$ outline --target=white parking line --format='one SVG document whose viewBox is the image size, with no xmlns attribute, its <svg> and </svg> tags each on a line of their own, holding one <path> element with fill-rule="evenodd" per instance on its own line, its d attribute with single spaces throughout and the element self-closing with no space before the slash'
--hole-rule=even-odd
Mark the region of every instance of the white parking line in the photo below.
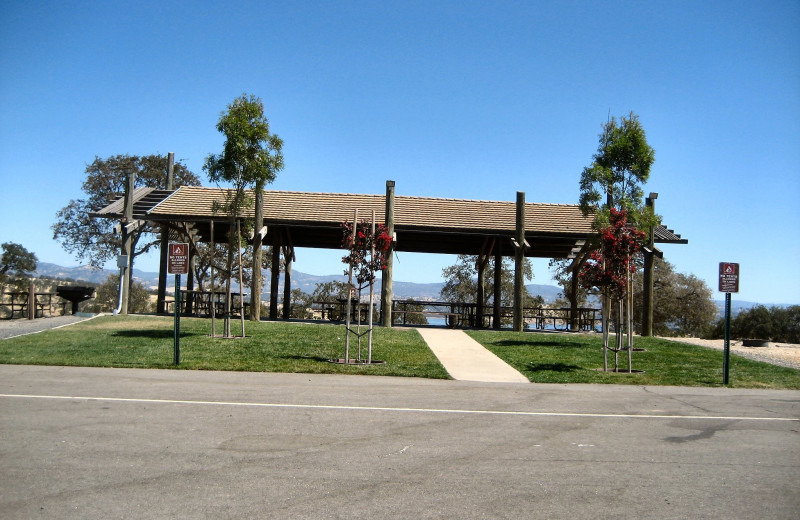
<svg viewBox="0 0 800 520">
<path fill-rule="evenodd" d="M 679 415 L 591 413 L 484 410 L 450 409 L 363 406 L 330 405 L 244 402 L 156 399 L 73 396 L 33 395 L 19 394 L 0 394 L 0 398 L 45 399 L 56 400 L 93 401 L 136 403 L 193 405 L 272 408 L 365 411 L 400 412 L 455 414 L 561 417 L 608 418 L 653 419 L 685 419 L 755 421 L 796 421 L 800 422 L 800 418 L 780 417 L 715 416 L 711 415 Z"/>
</svg>

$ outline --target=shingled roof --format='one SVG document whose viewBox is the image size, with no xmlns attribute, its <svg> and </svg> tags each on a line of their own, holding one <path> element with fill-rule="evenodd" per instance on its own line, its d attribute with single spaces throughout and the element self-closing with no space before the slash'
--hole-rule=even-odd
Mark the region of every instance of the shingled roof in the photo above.
<svg viewBox="0 0 800 520">
<path fill-rule="evenodd" d="M 515 230 L 516 202 L 417 197 L 397 195 L 395 199 L 395 227 L 398 251 L 462 254 L 487 253 L 490 247 L 500 248 L 504 255 L 514 254 L 510 240 Z M 353 219 L 354 210 L 359 210 L 359 218 L 368 218 L 374 210 L 377 222 L 384 222 L 385 195 L 275 191 L 265 191 L 263 200 L 264 220 L 269 231 L 264 243 L 288 243 L 297 247 L 339 248 L 341 241 L 341 222 Z M 215 221 L 215 240 L 223 240 L 226 216 L 214 211 L 214 202 L 224 202 L 228 189 L 184 186 L 170 192 L 160 190 L 136 191 L 134 195 L 134 218 L 154 221 L 193 222 L 202 240 L 210 240 L 210 221 Z M 593 218 L 584 216 L 577 205 L 526 203 L 525 237 L 531 247 L 526 254 L 530 256 L 552 258 L 566 257 L 575 246 L 595 234 L 591 226 Z M 122 202 L 118 200 L 95 214 L 104 217 L 122 216 Z M 680 241 L 680 237 L 665 229 L 655 240 L 662 243 Z M 242 217 L 252 216 L 252 210 Z"/>
</svg>

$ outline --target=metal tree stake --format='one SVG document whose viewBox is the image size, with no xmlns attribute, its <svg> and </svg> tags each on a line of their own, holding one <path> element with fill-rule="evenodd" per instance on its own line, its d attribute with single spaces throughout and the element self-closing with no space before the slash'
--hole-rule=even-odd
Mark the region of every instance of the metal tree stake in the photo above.
<svg viewBox="0 0 800 520">
<path fill-rule="evenodd" d="M 355 332 L 351 327 L 352 301 L 354 288 L 353 279 L 353 273 L 354 263 L 352 257 L 349 263 L 348 280 L 348 288 L 349 292 L 346 309 L 346 329 L 345 352 L 344 364 L 349 364 L 350 334 L 355 334 L 358 348 L 357 361 L 362 362 L 361 340 L 364 335 L 368 335 L 368 341 L 367 364 L 372 364 L 372 342 L 373 320 L 374 279 L 370 277 L 369 288 L 369 297 L 368 328 L 363 334 L 361 331 L 361 319 L 360 304 L 362 287 L 359 284 L 356 303 L 357 321 L 357 326 Z M 374 235 L 375 237 L 375 213 L 373 209 L 371 217 L 371 231 L 370 264 L 374 260 L 375 252 Z M 354 214 L 353 227 L 350 241 L 351 245 L 356 243 L 358 224 L 358 209 L 354 209 Z"/>
</svg>

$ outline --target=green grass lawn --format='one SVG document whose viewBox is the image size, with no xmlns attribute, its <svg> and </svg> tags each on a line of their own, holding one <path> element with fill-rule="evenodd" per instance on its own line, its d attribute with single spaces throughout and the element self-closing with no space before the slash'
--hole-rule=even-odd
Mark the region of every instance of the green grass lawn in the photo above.
<svg viewBox="0 0 800 520">
<path fill-rule="evenodd" d="M 170 368 L 210 370 L 358 374 L 435 378 L 450 378 L 416 330 L 375 328 L 373 338 L 373 359 L 386 361 L 385 365 L 357 366 L 329 363 L 328 359 L 344 357 L 345 328 L 341 325 L 271 322 L 246 322 L 246 337 L 237 339 L 210 338 L 211 327 L 209 319 L 181 318 L 181 362 L 178 368 L 174 364 L 173 318 L 148 316 L 105 316 L 60 329 L 0 341 L 0 363 L 111 367 Z M 362 341 L 362 358 L 367 356 L 367 339 L 365 335 Z M 357 355 L 356 339 L 351 339 L 351 358 Z M 222 321 L 218 319 L 216 333 L 222 333 Z M 237 320 L 231 328 L 235 333 L 241 329 Z"/>
<path fill-rule="evenodd" d="M 181 365 L 173 365 L 173 318 L 152 316 L 104 316 L 68 327 L 0 341 L 0 363 L 112 367 L 350 374 L 365 374 L 446 379 L 450 377 L 414 329 L 375 327 L 373 342 L 373 359 L 386 361 L 385 365 L 349 366 L 330 363 L 328 359 L 344 357 L 344 326 L 320 323 L 246 322 L 246 338 L 232 339 L 211 338 L 209 319 L 181 318 Z M 603 367 L 602 342 L 600 335 L 520 333 L 505 331 L 467 331 L 471 336 L 535 383 L 600 383 L 691 386 L 722 386 L 723 355 L 720 351 L 653 338 L 636 338 L 635 347 L 647 350 L 633 353 L 633 368 L 641 373 L 605 373 L 597 370 Z M 800 389 L 800 371 L 754 361 L 731 355 L 730 387 Z M 357 348 L 355 338 L 351 342 L 351 357 L 356 356 Z M 621 366 L 627 369 L 627 353 L 621 353 Z M 366 336 L 362 341 L 362 357 L 366 357 Z M 217 322 L 217 334 L 222 331 L 222 321 Z M 233 331 L 239 331 L 239 322 L 233 322 Z M 609 353 L 609 364 L 613 368 L 613 353 Z"/>
<path fill-rule="evenodd" d="M 723 386 L 723 353 L 716 350 L 654 338 L 635 338 L 634 348 L 644 348 L 644 352 L 633 352 L 633 369 L 644 372 L 630 374 L 597 371 L 603 367 L 602 339 L 600 335 L 520 333 L 501 331 L 469 331 L 468 334 L 534 382 L 541 383 L 607 383 L 644 385 Z M 729 373 L 729 387 L 800 389 L 800 371 L 751 360 L 731 354 Z M 620 367 L 627 369 L 627 352 L 621 352 Z M 609 368 L 614 368 L 613 352 L 609 352 Z"/>
</svg>

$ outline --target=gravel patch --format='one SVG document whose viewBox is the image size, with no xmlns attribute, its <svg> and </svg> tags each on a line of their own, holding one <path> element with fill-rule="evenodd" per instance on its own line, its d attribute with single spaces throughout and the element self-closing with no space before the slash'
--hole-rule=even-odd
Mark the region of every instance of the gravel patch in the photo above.
<svg viewBox="0 0 800 520">
<path fill-rule="evenodd" d="M 769 346 L 763 347 L 747 347 L 743 346 L 741 341 L 730 340 L 730 349 L 732 353 L 747 358 L 772 364 L 796 369 L 800 370 L 800 345 L 796 344 L 778 343 L 769 342 Z M 663 339 L 691 344 L 719 350 L 724 350 L 724 340 L 709 340 L 697 338 L 681 338 L 665 337 Z"/>
<path fill-rule="evenodd" d="M 78 316 L 69 315 L 55 317 L 39 318 L 34 320 L 24 319 L 0 320 L 0 339 L 6 339 L 53 329 L 70 325 L 91 319 L 98 316 Z"/>
</svg>

